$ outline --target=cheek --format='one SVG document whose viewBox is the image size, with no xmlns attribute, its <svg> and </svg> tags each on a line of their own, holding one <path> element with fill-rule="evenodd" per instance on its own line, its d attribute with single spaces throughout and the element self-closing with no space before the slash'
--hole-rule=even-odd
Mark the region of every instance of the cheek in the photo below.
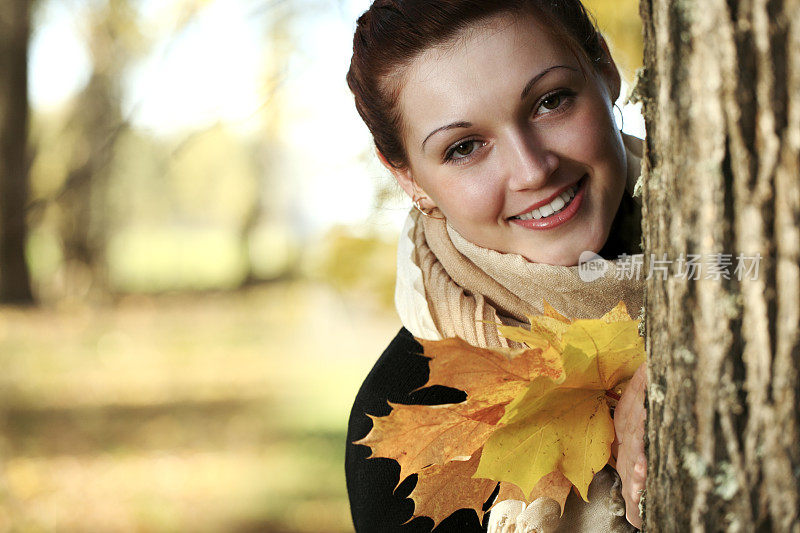
<svg viewBox="0 0 800 533">
<path fill-rule="evenodd" d="M 487 221 L 496 219 L 502 211 L 504 198 L 502 188 L 497 185 L 498 181 L 485 172 L 474 175 L 461 175 L 458 180 L 443 181 L 439 194 L 442 201 L 439 205 L 444 213 L 452 220 L 460 220 L 467 224 Z"/>
<path fill-rule="evenodd" d="M 574 119 L 570 121 L 557 137 L 559 141 L 560 149 L 574 159 L 585 162 L 593 167 L 604 167 L 613 164 L 620 156 L 616 141 L 616 126 L 612 117 L 602 101 L 594 101 L 587 104 L 583 112 L 574 115 Z"/>
</svg>

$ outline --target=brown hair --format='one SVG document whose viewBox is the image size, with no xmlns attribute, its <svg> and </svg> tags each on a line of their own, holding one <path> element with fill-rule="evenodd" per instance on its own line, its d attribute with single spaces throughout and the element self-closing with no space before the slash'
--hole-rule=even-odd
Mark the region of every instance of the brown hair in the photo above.
<svg viewBox="0 0 800 533">
<path fill-rule="evenodd" d="M 593 21 L 580 0 L 375 0 L 370 7 L 358 20 L 354 37 L 353 54 L 346 80 L 355 97 L 356 108 L 372 134 L 376 147 L 392 166 L 399 168 L 407 167 L 407 155 L 401 139 L 402 122 L 396 109 L 400 88 L 389 89 L 386 82 L 401 69 L 409 64 L 426 49 L 448 42 L 469 25 L 501 13 L 531 13 L 574 53 L 583 55 L 589 64 L 596 65 L 604 56 L 600 35 Z"/>
</svg>

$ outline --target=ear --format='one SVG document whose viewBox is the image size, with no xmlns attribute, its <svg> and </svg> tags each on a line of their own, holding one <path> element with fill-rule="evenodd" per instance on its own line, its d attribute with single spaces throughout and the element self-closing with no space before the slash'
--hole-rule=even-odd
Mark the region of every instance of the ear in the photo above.
<svg viewBox="0 0 800 533">
<path fill-rule="evenodd" d="M 376 153 L 381 163 L 394 177 L 400 186 L 412 200 L 419 199 L 420 205 L 423 209 L 430 209 L 437 206 L 435 204 L 420 186 L 415 181 L 409 167 L 405 167 L 401 168 L 393 166 L 376 147 Z"/>
<path fill-rule="evenodd" d="M 604 51 L 604 54 L 599 71 L 609 91 L 612 106 L 617 101 L 620 95 L 621 87 L 621 77 L 618 69 L 613 59 L 606 41 L 604 37 L 600 36 L 600 43 Z"/>
</svg>

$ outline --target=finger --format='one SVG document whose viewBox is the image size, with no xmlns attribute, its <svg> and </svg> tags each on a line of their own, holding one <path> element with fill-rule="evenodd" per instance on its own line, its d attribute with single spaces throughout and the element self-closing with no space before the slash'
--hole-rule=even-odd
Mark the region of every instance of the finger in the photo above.
<svg viewBox="0 0 800 533">
<path fill-rule="evenodd" d="M 638 394 L 646 389 L 647 379 L 646 368 L 646 364 L 642 364 L 637 370 L 633 376 L 629 384 L 631 390 Z"/>
<path fill-rule="evenodd" d="M 641 498 L 641 493 L 637 492 L 635 497 L 630 495 L 625 499 L 626 509 L 626 518 L 634 527 L 641 528 L 642 524 L 642 520 L 639 513 L 639 502 Z"/>
<path fill-rule="evenodd" d="M 646 367 L 646 362 L 641 364 L 633 375 L 630 380 L 627 388 L 631 388 L 633 390 L 637 390 L 641 388 L 646 385 L 647 378 Z"/>
<path fill-rule="evenodd" d="M 621 484 L 621 490 L 623 497 L 627 502 L 628 499 L 627 492 L 630 482 L 630 477 L 628 469 L 628 464 L 623 455 L 618 458 L 617 464 L 617 468 L 618 474 L 620 478 Z"/>
<path fill-rule="evenodd" d="M 646 480 L 646 459 L 643 453 L 631 453 L 629 446 L 621 445 L 617 461 L 617 470 L 620 476 L 623 486 L 626 491 L 642 489 Z"/>
<path fill-rule="evenodd" d="M 638 529 L 641 529 L 642 525 L 642 520 L 639 515 L 638 506 L 634 511 L 626 511 L 626 518 L 632 525 Z"/>
<path fill-rule="evenodd" d="M 639 506 L 644 488 L 644 484 L 638 484 L 633 486 L 628 499 L 626 502 L 626 510 L 630 510 L 630 513 L 625 513 L 632 515 L 631 518 L 638 520 L 638 524 L 631 522 L 638 527 L 641 527 L 641 519 L 639 511 Z M 629 501 L 630 505 L 627 505 Z"/>
<path fill-rule="evenodd" d="M 629 450 L 631 454 L 631 459 L 635 462 L 642 462 L 646 465 L 646 460 L 644 444 L 644 433 L 633 436 L 630 440 L 630 446 Z"/>
<path fill-rule="evenodd" d="M 637 375 L 634 376 L 635 380 L 635 385 L 632 389 L 634 393 L 633 404 L 636 405 L 644 405 L 644 401 L 647 385 L 646 369 L 645 369 L 644 365 L 637 370 Z"/>
<path fill-rule="evenodd" d="M 646 417 L 646 410 L 645 401 L 647 386 L 646 380 L 643 378 L 639 385 L 635 390 L 635 394 L 632 405 L 634 409 L 634 413 L 638 421 L 639 421 L 643 424 Z"/>
<path fill-rule="evenodd" d="M 643 369 L 644 363 L 636 370 L 626 385 L 622 392 L 622 396 L 619 403 L 625 403 L 626 397 L 631 396 L 625 393 L 641 388 L 646 379 L 646 374 Z"/>
<path fill-rule="evenodd" d="M 647 472 L 646 467 L 646 458 L 642 455 L 634 455 L 627 452 L 625 452 L 624 457 L 626 464 L 626 479 L 622 481 L 627 484 L 629 488 L 633 484 L 643 485 L 646 480 L 646 476 Z"/>
<path fill-rule="evenodd" d="M 628 498 L 634 506 L 638 506 L 645 483 L 636 481 L 630 484 L 628 490 Z"/>
<path fill-rule="evenodd" d="M 645 402 L 646 386 L 646 369 L 643 364 L 636 372 L 624 391 L 615 411 L 615 429 L 621 429 L 621 432 L 632 434 L 640 433 L 643 435 L 646 416 Z"/>
<path fill-rule="evenodd" d="M 635 464 L 634 469 L 634 474 L 637 476 L 635 477 L 644 479 L 646 476 L 646 458 L 642 455 Z"/>
<path fill-rule="evenodd" d="M 646 418 L 646 412 L 643 401 L 643 395 L 642 398 L 642 403 L 638 403 L 632 404 L 630 408 L 625 415 L 625 435 L 628 436 L 628 440 L 642 440 L 644 435 Z"/>
<path fill-rule="evenodd" d="M 631 404 L 629 408 L 626 410 L 624 418 L 624 434 L 628 440 L 635 437 L 638 431 L 640 424 L 640 414 L 637 412 L 638 404 Z"/>
</svg>

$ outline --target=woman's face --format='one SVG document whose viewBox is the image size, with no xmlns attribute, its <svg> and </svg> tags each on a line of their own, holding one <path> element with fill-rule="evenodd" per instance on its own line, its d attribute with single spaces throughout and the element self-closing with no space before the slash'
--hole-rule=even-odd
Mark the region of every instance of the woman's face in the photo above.
<svg viewBox="0 0 800 533">
<path fill-rule="evenodd" d="M 602 75 L 587 65 L 585 80 L 576 57 L 567 47 L 545 32 L 532 17 L 500 15 L 465 31 L 452 44 L 427 50 L 402 72 L 398 105 L 404 125 L 403 139 L 410 163 L 405 170 L 392 170 L 407 194 L 428 197 L 422 207 L 437 206 L 458 233 L 479 246 L 507 253 L 518 253 L 533 262 L 575 266 L 582 251 L 599 251 L 605 243 L 624 191 L 626 160 L 622 139 L 613 119 L 612 102 L 619 93 L 619 76 L 613 62 L 605 65 Z"/>
</svg>

